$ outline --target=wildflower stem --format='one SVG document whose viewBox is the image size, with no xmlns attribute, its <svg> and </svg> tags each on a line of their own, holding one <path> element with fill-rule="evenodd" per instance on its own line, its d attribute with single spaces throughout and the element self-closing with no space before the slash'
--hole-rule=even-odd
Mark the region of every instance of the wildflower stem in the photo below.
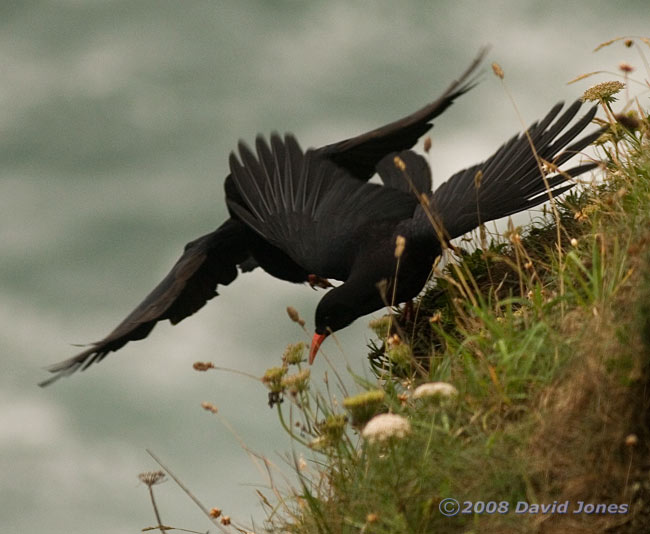
<svg viewBox="0 0 650 534">
<path fill-rule="evenodd" d="M 511 102 L 518 117 L 524 127 L 524 133 L 527 138 L 538 167 L 541 177 L 544 182 L 547 193 L 549 197 L 549 202 L 556 225 L 556 244 L 558 256 L 558 268 L 561 273 L 564 269 L 564 263 L 563 252 L 561 244 L 561 230 L 562 226 L 557 206 L 550 187 L 543 167 L 543 163 L 538 153 L 528 130 L 516 104 L 513 96 L 502 78 L 502 84 L 503 88 Z M 561 276 L 559 280 L 559 293 L 562 298 L 565 294 L 564 277 Z M 563 300 L 560 303 L 560 313 L 563 318 L 565 312 L 565 304 Z"/>
<path fill-rule="evenodd" d="M 304 446 L 309 448 L 309 444 L 301 438 L 294 433 L 292 427 L 288 426 L 284 418 L 280 403 L 277 403 L 278 416 L 281 424 L 283 428 L 290 436 L 293 439 Z"/>
<path fill-rule="evenodd" d="M 160 530 L 162 534 L 166 534 L 165 533 L 166 528 L 162 525 L 162 521 L 157 507 L 153 491 L 153 486 L 149 484 L 148 488 L 152 504 L 156 518 L 157 526 Z"/>
<path fill-rule="evenodd" d="M 332 370 L 338 381 L 340 387 L 345 396 L 348 396 L 348 393 L 342 378 L 335 367 L 327 356 L 324 353 L 323 355 L 325 358 L 327 363 Z M 345 353 L 336 335 L 332 332 L 331 336 L 340 352 L 345 356 Z M 347 362 L 349 368 L 349 362 Z"/>
<path fill-rule="evenodd" d="M 162 461 L 149 449 L 144 449 L 158 464 L 177 484 L 201 510 L 211 522 L 217 526 L 223 533 L 227 534 L 228 532 L 216 519 L 211 516 L 209 511 L 192 493 L 168 467 L 162 463 Z"/>
</svg>

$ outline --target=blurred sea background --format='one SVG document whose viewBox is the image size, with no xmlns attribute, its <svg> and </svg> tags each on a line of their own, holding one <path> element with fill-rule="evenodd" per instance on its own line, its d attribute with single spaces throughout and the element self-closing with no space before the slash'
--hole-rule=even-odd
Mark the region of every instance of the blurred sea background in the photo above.
<svg viewBox="0 0 650 534">
<path fill-rule="evenodd" d="M 431 101 L 466 68 L 482 45 L 492 45 L 479 86 L 461 98 L 435 124 L 431 157 L 435 183 L 487 156 L 522 127 L 512 103 L 488 65 L 496 60 L 505 71 L 505 82 L 527 124 L 543 115 L 559 100 L 571 101 L 596 82 L 615 79 L 621 60 L 635 66 L 635 78 L 649 77 L 638 51 L 619 42 L 594 53 L 597 44 L 622 35 L 650 36 L 650 12 L 646 1 L 461 2 L 457 1 L 296 1 L 92 0 L 4 1 L 0 3 L 0 362 L 0 533 L 136 532 L 155 523 L 146 488 L 137 479 L 138 473 L 158 469 L 144 448 L 155 451 L 207 507 L 218 507 L 240 523 L 260 523 L 265 518 L 255 488 L 267 493 L 267 482 L 238 441 L 273 461 L 294 481 L 282 458 L 293 446 L 267 403 L 267 392 L 261 384 L 235 373 L 192 371 L 193 361 L 209 361 L 261 377 L 265 369 L 278 364 L 286 344 L 306 339 L 304 333 L 285 316 L 286 305 L 295 306 L 312 329 L 314 307 L 324 293 L 276 280 L 260 271 L 241 276 L 197 314 L 175 327 L 161 323 L 146 341 L 133 343 L 87 371 L 42 390 L 35 385 L 48 375 L 42 368 L 81 350 L 73 345 L 104 337 L 170 269 L 186 242 L 214 229 L 227 217 L 222 190 L 229 154 L 240 138 L 252 143 L 257 133 L 294 132 L 304 148 L 334 142 L 395 120 Z M 216 530 L 172 481 L 155 488 L 163 523 L 198 531 Z M 330 339 L 323 346 L 330 358 L 369 377 L 365 343 L 371 335 L 365 317 L 338 335 L 345 358 Z M 202 401 L 214 402 L 237 436 L 199 406 Z M 312 370 L 314 380 L 321 383 L 328 366 L 321 356 Z M 598 70 L 611 71 L 567 86 L 567 82 L 580 74 Z M 648 107 L 647 90 L 640 102 Z"/>
</svg>

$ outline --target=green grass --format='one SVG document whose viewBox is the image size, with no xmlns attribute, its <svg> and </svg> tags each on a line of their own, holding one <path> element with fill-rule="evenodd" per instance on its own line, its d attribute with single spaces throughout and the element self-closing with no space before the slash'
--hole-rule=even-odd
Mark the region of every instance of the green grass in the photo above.
<svg viewBox="0 0 650 534">
<path fill-rule="evenodd" d="M 639 112 L 625 123 L 615 122 L 597 149 L 604 162 L 596 183 L 577 187 L 527 228 L 510 228 L 503 237 L 480 232 L 473 252 L 455 251 L 454 258 L 422 295 L 410 316 L 394 308 L 386 319 L 371 324 L 377 336 L 368 346 L 374 381 L 353 376 L 358 392 L 371 392 L 350 400 L 342 381 L 334 378 L 317 387 L 299 360 L 303 347 L 293 347 L 292 356 L 266 382 L 273 393 L 281 423 L 295 440 L 293 459 L 297 481 L 292 488 L 274 486 L 275 501 L 267 496 L 269 533 L 342 533 L 601 532 L 641 532 L 649 530 L 650 498 L 641 481 L 648 478 L 648 357 L 650 353 L 650 120 Z M 515 515 L 516 502 L 547 503 L 567 501 L 630 505 L 629 514 Z M 405 417 L 411 428 L 406 435 L 372 443 L 360 435 L 370 417 L 387 412 Z M 468 513 L 446 518 L 439 510 L 440 501 L 451 496 L 459 501 L 507 503 L 509 513 Z M 419 384 L 441 381 L 454 385 L 458 395 L 415 398 L 413 393 Z M 602 102 L 607 115 L 612 117 L 610 100 Z"/>
</svg>

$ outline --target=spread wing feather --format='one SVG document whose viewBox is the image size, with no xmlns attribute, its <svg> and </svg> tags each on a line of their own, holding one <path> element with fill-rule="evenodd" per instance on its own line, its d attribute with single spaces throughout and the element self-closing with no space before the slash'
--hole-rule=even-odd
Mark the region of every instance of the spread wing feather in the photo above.
<svg viewBox="0 0 650 534">
<path fill-rule="evenodd" d="M 245 271 L 255 267 L 255 263 L 250 261 L 244 237 L 243 223 L 230 219 L 215 231 L 205 235 L 187 244 L 181 257 L 166 276 L 136 308 L 107 336 L 79 354 L 67 360 L 53 365 L 47 369 L 55 375 L 40 383 L 41 386 L 47 386 L 60 378 L 85 369 L 92 364 L 101 361 L 108 353 L 116 351 L 129 342 L 146 338 L 157 322 L 167 319 L 174 325 L 202 308 L 207 301 L 218 295 L 216 289 L 218 284 L 227 285 L 237 277 L 237 266 L 242 263 Z"/>
<path fill-rule="evenodd" d="M 476 86 L 475 72 L 485 56 L 487 49 L 482 49 L 472 63 L 461 76 L 448 87 L 439 98 L 413 113 L 405 117 L 364 134 L 322 147 L 317 150 L 318 155 L 329 159 L 346 170 L 354 177 L 367 182 L 374 174 L 378 163 L 389 153 L 402 151 L 413 147 L 420 137 L 432 128 L 432 120 L 441 114 L 453 104 L 454 100 Z"/>
<path fill-rule="evenodd" d="M 602 130 L 598 130 L 581 138 L 569 145 L 591 122 L 596 112 L 596 106 L 592 108 L 571 127 L 562 133 L 575 117 L 583 103 L 577 101 L 558 117 L 564 104 L 558 104 L 540 121 L 532 125 L 526 132 L 513 137 L 484 162 L 456 173 L 433 193 L 429 208 L 442 224 L 447 238 L 453 239 L 489 221 L 510 215 L 542 203 L 549 199 L 549 187 L 554 197 L 573 187 L 567 180 L 595 168 L 597 164 L 591 161 L 560 172 L 557 168 L 591 144 L 602 134 Z M 540 173 L 538 162 L 531 147 L 531 140 L 535 148 L 535 152 L 543 162 L 550 164 L 545 182 Z M 427 219 L 423 210 L 419 207 L 415 217 L 423 225 Z"/>
<path fill-rule="evenodd" d="M 288 135 L 283 139 L 273 133 L 269 147 L 261 136 L 256 141 L 257 157 L 242 143 L 239 148 L 240 159 L 233 153 L 230 157 L 231 176 L 240 195 L 238 200 L 228 199 L 230 209 L 243 221 L 265 239 L 286 253 L 297 263 L 311 273 L 339 279 L 354 254 L 355 234 L 371 223 L 384 220 L 399 220 L 412 216 L 417 201 L 412 194 L 370 183 L 361 183 L 327 159 L 320 157 L 317 151 L 303 152 L 293 136 Z"/>
</svg>

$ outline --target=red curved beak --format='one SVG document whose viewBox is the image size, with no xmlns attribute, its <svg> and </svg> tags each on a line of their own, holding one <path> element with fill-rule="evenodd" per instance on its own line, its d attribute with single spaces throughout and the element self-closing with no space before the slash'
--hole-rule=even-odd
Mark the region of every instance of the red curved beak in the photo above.
<svg viewBox="0 0 650 534">
<path fill-rule="evenodd" d="M 309 357 L 309 365 L 313 364 L 313 362 L 320 347 L 320 346 L 328 334 L 321 334 L 315 333 L 312 339 Z"/>
</svg>

